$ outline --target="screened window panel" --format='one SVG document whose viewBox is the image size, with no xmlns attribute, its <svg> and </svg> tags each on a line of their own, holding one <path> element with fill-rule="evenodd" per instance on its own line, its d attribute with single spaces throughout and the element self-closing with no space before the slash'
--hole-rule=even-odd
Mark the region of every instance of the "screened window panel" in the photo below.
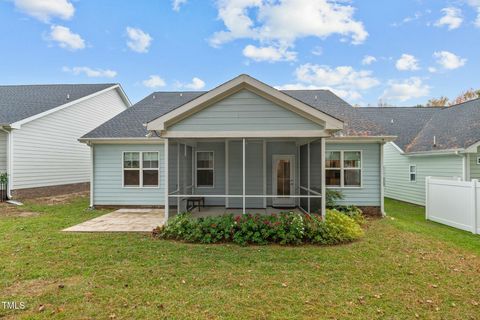
<svg viewBox="0 0 480 320">
<path fill-rule="evenodd" d="M 331 170 L 326 170 L 326 185 L 329 186 L 341 186 L 341 170 L 335 170 L 329 169 Z"/>
<path fill-rule="evenodd" d="M 353 186 L 357 187 L 361 186 L 361 171 L 359 170 L 355 170 L 349 169 L 351 170 L 345 170 L 344 173 L 344 186 Z"/>
<path fill-rule="evenodd" d="M 143 168 L 145 169 L 158 168 L 159 162 L 158 157 L 158 153 L 156 152 L 144 152 L 143 155 Z"/>
<path fill-rule="evenodd" d="M 326 168 L 340 168 L 341 166 L 341 152 L 339 151 L 330 151 L 325 153 L 326 155 L 326 163 L 325 161 Z"/>
<path fill-rule="evenodd" d="M 124 186 L 129 187 L 138 187 L 140 184 L 140 170 L 124 170 Z"/>
<path fill-rule="evenodd" d="M 344 154 L 344 168 L 361 168 L 361 153 L 357 151 L 345 151 Z"/>
<path fill-rule="evenodd" d="M 200 187 L 213 187 L 213 176 L 214 178 L 213 170 L 198 170 L 197 173 L 197 186 Z"/>
<path fill-rule="evenodd" d="M 140 168 L 140 152 L 125 152 L 124 155 L 124 168 Z"/>
</svg>

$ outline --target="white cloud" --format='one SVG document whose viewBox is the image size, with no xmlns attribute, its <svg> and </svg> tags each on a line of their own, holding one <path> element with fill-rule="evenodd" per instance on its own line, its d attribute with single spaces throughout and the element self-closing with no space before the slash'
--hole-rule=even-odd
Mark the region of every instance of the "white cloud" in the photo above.
<svg viewBox="0 0 480 320">
<path fill-rule="evenodd" d="M 434 25 L 438 27 L 447 26 L 449 31 L 458 28 L 462 24 L 463 20 L 462 13 L 460 9 L 459 8 L 451 7 L 446 7 L 441 10 L 443 14 L 443 16 L 437 21 L 436 21 Z"/>
<path fill-rule="evenodd" d="M 357 100 L 361 98 L 361 91 L 367 90 L 378 85 L 379 81 L 373 76 L 371 71 L 363 70 L 357 71 L 350 66 L 341 66 L 334 68 L 328 66 L 311 64 L 305 64 L 298 67 L 295 72 L 297 83 L 281 85 L 277 88 L 283 89 L 312 89 L 316 88 L 325 89 L 329 89 L 343 98 Z"/>
<path fill-rule="evenodd" d="M 150 46 L 153 39 L 149 34 L 138 28 L 127 27 L 126 29 L 129 40 L 127 42 L 127 46 L 132 50 L 139 53 L 147 53 Z"/>
<path fill-rule="evenodd" d="M 281 1 L 259 0 L 217 0 L 218 18 L 224 22 L 225 30 L 214 33 L 210 40 L 210 44 L 215 47 L 234 40 L 244 38 L 257 40 L 264 44 L 274 44 L 278 47 L 293 47 L 295 42 L 299 38 L 312 36 L 322 38 L 337 34 L 343 37 L 349 37 L 352 43 L 357 44 L 364 42 L 368 35 L 362 22 L 355 20 L 353 16 L 355 9 L 349 5 L 323 0 L 285 0 Z"/>
<path fill-rule="evenodd" d="M 323 48 L 319 46 L 316 46 L 316 48 L 315 46 L 311 52 L 313 55 L 320 56 L 323 54 Z"/>
<path fill-rule="evenodd" d="M 57 42 L 60 47 L 71 50 L 77 50 L 85 48 L 85 42 L 79 34 L 74 33 L 67 27 L 56 25 L 52 25 L 50 28 L 50 33 L 46 39 Z"/>
<path fill-rule="evenodd" d="M 402 55 L 396 62 L 396 68 L 401 71 L 406 71 L 410 70 L 411 71 L 418 70 L 419 68 L 418 61 L 413 55 L 407 54 L 402 54 Z"/>
<path fill-rule="evenodd" d="M 156 75 L 150 75 L 148 79 L 142 81 L 142 84 L 147 87 L 150 88 L 158 88 L 166 86 L 166 82 L 160 76 Z"/>
<path fill-rule="evenodd" d="M 257 47 L 253 45 L 247 45 L 243 50 L 243 55 L 248 58 L 258 62 L 263 61 L 273 62 L 284 61 L 292 61 L 296 60 L 297 52 L 289 51 L 285 48 L 280 48 L 272 46 L 261 47 Z"/>
<path fill-rule="evenodd" d="M 177 82 L 176 85 L 179 88 L 187 89 L 192 90 L 200 90 L 204 88 L 205 86 L 205 82 L 199 78 L 198 77 L 194 77 L 190 83 L 182 84 L 184 83 Z"/>
<path fill-rule="evenodd" d="M 480 28 L 480 6 L 477 10 L 477 17 L 474 23 L 476 27 Z"/>
<path fill-rule="evenodd" d="M 74 14 L 75 10 L 74 6 L 67 0 L 14 0 L 14 3 L 17 9 L 43 22 L 49 22 L 51 18 L 56 17 L 66 20 L 71 18 Z"/>
<path fill-rule="evenodd" d="M 368 55 L 366 55 L 362 60 L 362 65 L 368 65 L 372 64 L 372 63 L 377 61 L 377 60 L 374 56 Z"/>
<path fill-rule="evenodd" d="M 437 71 L 438 70 L 434 67 L 429 67 L 428 70 L 430 73 L 436 73 Z"/>
<path fill-rule="evenodd" d="M 402 102 L 412 99 L 427 96 L 429 95 L 431 87 L 423 83 L 421 79 L 417 77 L 413 77 L 401 81 L 395 80 L 391 80 L 388 82 L 388 86 L 383 93 L 382 99 L 399 101 Z"/>
<path fill-rule="evenodd" d="M 434 56 L 437 60 L 435 61 L 444 68 L 450 70 L 456 69 L 465 65 L 465 64 L 467 60 L 468 59 L 462 58 L 450 52 L 446 51 L 442 51 L 438 52 L 434 52 Z"/>
<path fill-rule="evenodd" d="M 105 78 L 114 78 L 117 74 L 117 72 L 109 69 L 93 69 L 89 67 L 83 67 L 64 67 L 63 66 L 62 71 L 70 73 L 74 75 L 78 75 L 83 74 L 87 76 L 88 77 L 92 77 L 96 78 L 100 77 Z"/>
<path fill-rule="evenodd" d="M 173 10 L 178 12 L 180 10 L 181 6 L 187 3 L 187 0 L 173 0 L 172 3 L 172 8 Z"/>
</svg>

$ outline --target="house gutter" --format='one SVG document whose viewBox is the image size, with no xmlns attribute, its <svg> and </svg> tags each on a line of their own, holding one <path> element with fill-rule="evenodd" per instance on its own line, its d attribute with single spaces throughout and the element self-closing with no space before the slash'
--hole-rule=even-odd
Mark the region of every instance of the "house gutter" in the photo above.
<svg viewBox="0 0 480 320">
<path fill-rule="evenodd" d="M 10 125 L 2 125 L 1 127 L 0 125 L 0 130 L 6 133 L 7 135 L 6 159 L 7 165 L 6 164 L 7 183 L 7 196 L 10 200 L 11 197 L 12 199 L 11 190 L 13 179 L 13 169 L 12 171 L 13 165 L 13 138 L 12 131 L 7 130 L 4 128 L 8 128 L 11 129 Z"/>
<path fill-rule="evenodd" d="M 464 152 L 464 149 L 445 149 L 445 150 L 425 151 L 415 152 L 405 153 L 406 156 L 422 156 L 441 155 L 456 155 L 460 154 Z"/>
</svg>

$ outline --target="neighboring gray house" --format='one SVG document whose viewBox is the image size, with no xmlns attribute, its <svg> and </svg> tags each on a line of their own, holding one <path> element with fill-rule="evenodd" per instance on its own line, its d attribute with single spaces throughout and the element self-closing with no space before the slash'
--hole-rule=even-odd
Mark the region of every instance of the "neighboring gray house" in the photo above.
<svg viewBox="0 0 480 320">
<path fill-rule="evenodd" d="M 91 206 L 151 206 L 164 207 L 167 217 L 171 209 L 185 210 L 189 199 L 204 199 L 207 206 L 218 206 L 217 210 L 234 209 L 253 212 L 257 209 L 282 208 L 299 208 L 305 211 L 324 213 L 326 188 L 342 190 L 345 196 L 341 204 L 354 204 L 377 214 L 383 212 L 382 164 L 383 144 L 394 139 L 373 122 L 359 114 L 358 110 L 327 90 L 280 91 L 247 75 L 241 75 L 208 92 L 155 92 L 122 113 L 83 136 L 80 140 L 91 147 L 93 166 L 91 181 Z"/>
<path fill-rule="evenodd" d="M 8 195 L 18 198 L 40 195 L 47 195 L 85 189 L 89 181 L 90 171 L 90 153 L 87 147 L 78 143 L 77 139 L 91 130 L 129 107 L 130 103 L 119 84 L 62 84 L 60 85 L 22 85 L 0 86 L 0 172 L 6 172 L 9 178 Z"/>
<path fill-rule="evenodd" d="M 374 121 L 389 134 L 397 136 L 396 140 L 387 144 L 384 149 L 384 156 L 385 196 L 396 199 L 420 205 L 425 205 L 425 180 L 427 176 L 451 178 L 465 180 L 480 179 L 480 98 L 471 101 L 445 108 L 362 108 L 361 115 Z"/>
</svg>

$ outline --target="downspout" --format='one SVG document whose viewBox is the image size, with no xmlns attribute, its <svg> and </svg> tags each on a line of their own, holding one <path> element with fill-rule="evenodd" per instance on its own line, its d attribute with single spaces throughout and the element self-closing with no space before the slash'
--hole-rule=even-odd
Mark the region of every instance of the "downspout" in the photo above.
<svg viewBox="0 0 480 320">
<path fill-rule="evenodd" d="M 461 153 L 458 151 L 456 151 L 455 154 L 456 155 L 462 158 L 462 180 L 464 181 L 468 181 L 468 177 L 469 179 L 467 172 L 468 162 L 468 158 L 466 153 L 459 154 Z"/>
<path fill-rule="evenodd" d="M 1 130 L 4 131 L 7 135 L 7 140 L 6 157 L 7 167 L 6 165 L 7 181 L 7 196 L 10 200 L 12 198 L 11 191 L 11 185 L 13 181 L 12 170 L 12 164 L 13 166 L 12 157 L 13 141 L 11 131 L 6 130 L 4 127 L 0 127 Z"/>
</svg>

